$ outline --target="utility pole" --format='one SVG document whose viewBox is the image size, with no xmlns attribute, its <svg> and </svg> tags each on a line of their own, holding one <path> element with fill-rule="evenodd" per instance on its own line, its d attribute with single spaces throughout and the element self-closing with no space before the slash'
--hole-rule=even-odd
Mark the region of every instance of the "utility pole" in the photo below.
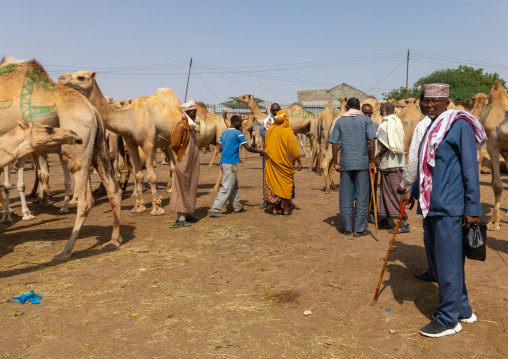
<svg viewBox="0 0 508 359">
<path fill-rule="evenodd" d="M 408 48 L 407 57 L 407 65 L 406 82 L 406 100 L 408 97 L 408 75 L 409 63 L 409 59 L 410 51 Z"/>
<path fill-rule="evenodd" d="M 187 95 L 189 82 L 191 70 L 192 64 L 192 59 L 191 57 L 190 63 L 188 77 L 186 90 L 184 103 L 185 102 L 187 102 L 186 99 L 187 99 Z M 407 90 L 406 92 L 406 99 L 407 97 Z M 406 86 L 407 88 L 407 85 Z"/>
</svg>

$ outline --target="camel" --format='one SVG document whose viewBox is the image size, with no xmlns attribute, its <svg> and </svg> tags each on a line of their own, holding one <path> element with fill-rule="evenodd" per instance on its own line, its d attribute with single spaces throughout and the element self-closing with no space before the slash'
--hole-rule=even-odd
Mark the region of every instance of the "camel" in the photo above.
<svg viewBox="0 0 508 359">
<path fill-rule="evenodd" d="M 319 123 L 316 115 L 303 109 L 299 104 L 294 104 L 289 107 L 284 109 L 287 111 L 289 118 L 289 123 L 295 134 L 301 133 L 306 135 L 311 144 L 312 158 L 308 171 L 312 171 L 312 168 L 316 165 L 318 174 L 321 174 L 320 158 L 321 152 L 318 140 L 320 137 L 320 132 Z M 247 94 L 238 97 L 237 100 L 246 104 L 252 112 L 255 120 L 262 126 L 263 122 L 267 115 L 261 112 L 252 94 Z"/>
<path fill-rule="evenodd" d="M 393 100 L 389 102 L 392 102 L 395 106 L 397 108 L 402 109 L 409 105 L 415 104 L 417 101 L 417 99 L 415 98 L 409 98 L 405 99 L 402 99 L 397 101 Z"/>
<path fill-rule="evenodd" d="M 65 144 L 81 144 L 82 140 L 72 131 L 31 122 L 23 122 L 19 121 L 19 126 L 7 133 L 0 136 L 0 143 L 2 143 L 0 150 L 0 168 L 6 166 L 10 160 L 13 161 L 18 159 L 22 159 L 20 166 L 24 165 L 24 159 L 33 152 L 49 150 L 53 147 Z M 0 223 L 5 223 L 12 222 L 11 213 L 8 206 L 10 193 L 10 177 L 7 173 L 5 182 L 6 192 L 6 199 L 7 205 L 4 207 L 3 216 Z M 21 195 L 21 200 L 23 204 L 23 216 L 22 220 L 28 220 L 36 218 L 29 212 L 25 197 Z M 21 174 L 20 178 L 23 178 L 24 168 L 19 167 L 17 171 Z M 4 200 L 2 195 L 2 204 L 4 204 Z"/>
<path fill-rule="evenodd" d="M 172 128 L 181 120 L 181 104 L 171 89 L 159 89 L 155 95 L 137 98 L 131 104 L 118 109 L 107 103 L 96 81 L 97 72 L 83 71 L 61 74 L 57 82 L 77 90 L 86 97 L 101 114 L 107 129 L 122 136 L 126 144 L 133 163 L 135 175 L 135 184 L 137 191 L 136 203 L 131 213 L 142 213 L 147 210 L 143 203 L 142 188 L 144 177 L 142 170 L 138 146 L 141 147 L 146 157 L 146 163 L 147 179 L 151 187 L 152 199 L 152 215 L 162 215 L 166 213 L 155 199 L 157 198 L 156 177 L 153 166 L 156 147 L 164 148 L 169 146 L 169 140 Z"/>
<path fill-rule="evenodd" d="M 474 94 L 469 103 L 472 107 L 472 109 L 470 112 L 475 118 L 480 119 L 480 116 L 485 107 L 486 107 L 487 103 L 488 96 L 483 93 L 479 93 L 475 95 Z M 478 161 L 479 173 L 488 174 L 492 173 L 490 166 L 490 159 L 485 156 L 484 148 L 478 149 Z"/>
<path fill-rule="evenodd" d="M 325 106 L 322 112 L 319 113 L 318 116 L 319 125 L 321 129 L 321 135 L 320 142 L 325 141 L 325 150 L 326 152 L 329 146 L 328 139 L 332 129 L 332 125 L 337 118 L 341 116 L 341 111 L 333 105 L 333 101 L 329 101 Z"/>
<path fill-rule="evenodd" d="M 121 193 L 118 183 L 114 180 L 106 149 L 104 137 L 105 131 L 101 116 L 85 97 L 74 90 L 53 82 L 44 69 L 35 59 L 27 62 L 4 57 L 0 62 L 0 100 L 2 104 L 0 111 L 0 133 L 5 133 L 15 128 L 20 120 L 40 123 L 56 127 L 71 129 L 82 139 L 83 145 L 79 146 L 67 145 L 61 145 L 62 156 L 68 164 L 63 169 L 69 168 L 75 175 L 79 200 L 77 208 L 76 221 L 71 235 L 64 249 L 52 258 L 61 260 L 69 258 L 73 247 L 81 229 L 93 205 L 93 199 L 90 186 L 90 165 L 93 163 L 106 187 L 113 216 L 113 229 L 110 242 L 103 244 L 103 248 L 118 248 L 121 242 L 120 231 L 120 215 Z"/>
<path fill-rule="evenodd" d="M 9 132 L 0 134 L 0 167 L 4 167 L 16 160 L 33 152 L 42 151 L 58 146 L 66 144 L 70 145 L 75 144 L 82 144 L 83 141 L 74 131 L 60 128 L 56 128 L 38 123 L 19 121 L 17 126 L 10 130 Z"/>
<path fill-rule="evenodd" d="M 421 111 L 420 106 L 414 103 L 403 108 L 399 114 L 397 115 L 401 120 L 404 127 L 405 136 L 405 140 L 404 151 L 406 159 L 408 158 L 409 149 L 411 142 L 414 130 L 419 121 L 423 119 L 423 115 Z"/>
<path fill-rule="evenodd" d="M 222 116 L 209 112 L 205 104 L 201 102 L 196 102 L 197 108 L 196 124 L 198 125 L 196 129 L 198 140 L 199 148 L 207 147 L 211 145 L 218 145 L 220 141 L 220 134 L 229 127 Z M 210 165 L 212 165 L 218 153 L 218 146 L 216 146 Z"/>
<path fill-rule="evenodd" d="M 495 198 L 495 202 L 492 214 L 488 226 L 489 230 L 500 230 L 500 203 L 503 190 L 503 185 L 500 174 L 499 158 L 501 154 L 508 164 L 508 93 L 500 83 L 496 80 L 488 96 L 486 106 L 478 117 L 485 130 L 488 138 L 487 145 L 487 151 L 491 160 L 492 180 L 492 185 Z"/>
</svg>

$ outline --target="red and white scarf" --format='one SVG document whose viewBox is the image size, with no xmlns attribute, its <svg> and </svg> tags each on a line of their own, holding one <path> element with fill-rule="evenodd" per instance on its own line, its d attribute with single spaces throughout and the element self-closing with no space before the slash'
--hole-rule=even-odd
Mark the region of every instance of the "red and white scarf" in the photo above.
<svg viewBox="0 0 508 359">
<path fill-rule="evenodd" d="M 419 161 L 420 179 L 420 194 L 419 201 L 424 219 L 429 211 L 430 199 L 433 185 L 432 178 L 432 171 L 431 167 L 435 167 L 435 155 L 438 147 L 453 123 L 460 119 L 465 119 L 471 126 L 475 134 L 476 146 L 477 151 L 488 140 L 485 131 L 479 121 L 469 113 L 465 111 L 447 110 L 438 117 L 431 125 L 425 137 L 423 138 Z"/>
</svg>

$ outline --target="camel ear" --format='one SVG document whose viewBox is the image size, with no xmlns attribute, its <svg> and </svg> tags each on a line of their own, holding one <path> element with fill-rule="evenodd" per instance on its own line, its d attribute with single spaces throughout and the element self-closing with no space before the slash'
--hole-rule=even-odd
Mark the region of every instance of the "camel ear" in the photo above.
<svg viewBox="0 0 508 359">
<path fill-rule="evenodd" d="M 249 99 L 252 99 L 253 97 L 253 95 L 249 95 Z"/>
<path fill-rule="evenodd" d="M 97 74 L 97 72 L 92 72 L 92 79 L 96 79 L 95 78 Z"/>
<path fill-rule="evenodd" d="M 19 126 L 24 130 L 28 129 L 30 127 L 28 122 L 22 121 L 18 121 Z"/>
</svg>

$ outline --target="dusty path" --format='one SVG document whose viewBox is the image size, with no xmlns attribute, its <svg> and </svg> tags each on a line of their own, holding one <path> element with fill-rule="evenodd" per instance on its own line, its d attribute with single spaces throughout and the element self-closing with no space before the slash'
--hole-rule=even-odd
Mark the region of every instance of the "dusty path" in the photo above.
<svg viewBox="0 0 508 359">
<path fill-rule="evenodd" d="M 61 171 L 52 157 L 51 187 L 56 193 L 52 206 L 43 208 L 30 205 L 38 219 L 22 223 L 17 216 L 13 224 L 0 226 L 0 358 L 106 358 L 116 356 L 135 358 L 404 358 L 412 357 L 503 358 L 508 352 L 508 219 L 502 216 L 501 231 L 489 233 L 488 259 L 484 263 L 468 261 L 466 267 L 467 282 L 472 305 L 480 320 L 474 324 L 464 324 L 460 334 L 438 339 L 423 338 L 418 333 L 419 328 L 429 322 L 437 301 L 437 285 L 415 281 L 412 276 L 425 270 L 426 261 L 422 241 L 421 217 L 409 212 L 412 233 L 398 235 L 384 279 L 385 287 L 376 306 L 370 306 L 390 237 L 387 231 L 380 231 L 380 241 L 370 237 L 353 240 L 338 233 L 338 194 L 325 195 L 323 178 L 303 171 L 296 174 L 296 210 L 289 218 L 269 216 L 257 207 L 261 202 L 261 163 L 258 155 L 250 155 L 246 163 L 239 165 L 240 197 L 249 211 L 241 214 L 228 213 L 223 219 L 205 216 L 217 193 L 211 192 L 219 167 L 208 167 L 209 155 L 203 155 L 197 213 L 202 219 L 190 228 L 167 229 L 176 220 L 173 212 L 161 217 L 129 213 L 135 201 L 127 196 L 123 202 L 121 234 L 125 242 L 119 251 L 101 251 L 101 244 L 109 239 L 111 228 L 111 214 L 105 198 L 99 198 L 82 230 L 71 261 L 51 262 L 51 255 L 62 249 L 74 223 L 75 209 L 65 216 L 56 213 L 64 198 Z M 39 305 L 9 303 L 9 299 L 31 289 L 44 296 Z M 482 199 L 485 214 L 490 214 L 493 201 L 489 175 L 482 175 Z M 158 180 L 166 178 L 167 166 L 156 167 Z M 14 190 L 14 212 L 20 212 L 19 198 Z M 33 171 L 27 171 L 27 183 L 32 183 Z M 170 194 L 162 193 L 166 210 Z M 501 207 L 506 212 L 508 203 L 505 195 Z M 503 176 L 503 183 L 508 191 L 508 180 Z M 304 310 L 312 310 L 312 315 L 304 316 Z M 162 190 L 166 184 L 161 181 L 157 186 Z M 41 248 L 35 247 L 51 242 L 55 243 Z M 94 189 L 99 177 L 94 176 Z"/>
</svg>

